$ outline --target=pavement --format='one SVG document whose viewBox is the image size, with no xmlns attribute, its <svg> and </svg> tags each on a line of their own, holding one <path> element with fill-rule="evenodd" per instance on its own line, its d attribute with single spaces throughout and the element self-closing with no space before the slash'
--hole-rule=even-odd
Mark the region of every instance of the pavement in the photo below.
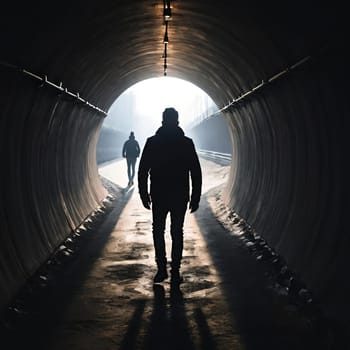
<svg viewBox="0 0 350 350">
<path fill-rule="evenodd" d="M 40 292 L 20 303 L 17 318 L 20 322 L 4 321 L 7 331 L 2 333 L 2 350 L 30 348 L 50 350 L 67 349 L 112 350 L 161 349 L 252 350 L 271 349 L 282 350 L 331 349 L 330 335 L 322 328 L 290 302 L 289 296 L 274 287 L 269 266 L 256 259 L 245 246 L 239 236 L 239 232 L 232 232 L 221 219 L 222 199 L 229 171 L 229 166 L 222 166 L 201 158 L 203 174 L 203 193 L 199 210 L 193 214 L 187 213 L 184 228 L 185 234 L 182 273 L 185 282 L 175 287 L 167 280 L 160 284 L 153 285 L 153 277 L 156 271 L 151 230 L 151 212 L 143 208 L 137 192 L 137 182 L 131 187 L 127 187 L 126 166 L 125 159 L 110 163 L 98 169 L 115 200 L 110 210 L 93 230 L 84 233 L 80 243 L 76 245 L 69 259 L 58 267 L 50 280 Z M 170 257 L 170 238 L 168 221 L 166 233 L 167 252 Z"/>
</svg>

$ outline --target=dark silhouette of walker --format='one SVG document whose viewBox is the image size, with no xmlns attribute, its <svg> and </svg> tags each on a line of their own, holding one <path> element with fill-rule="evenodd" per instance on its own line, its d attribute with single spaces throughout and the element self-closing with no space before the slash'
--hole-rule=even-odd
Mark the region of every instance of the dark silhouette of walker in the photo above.
<svg viewBox="0 0 350 350">
<path fill-rule="evenodd" d="M 133 185 L 133 182 L 135 174 L 135 166 L 138 155 L 139 156 L 140 152 L 140 148 L 138 143 L 135 138 L 134 133 L 135 132 L 130 132 L 129 139 L 124 143 L 122 153 L 124 158 L 126 158 L 127 162 L 127 168 L 128 180 L 129 180 L 128 184 L 129 186 Z"/>
<path fill-rule="evenodd" d="M 161 282 L 168 277 L 167 268 L 167 263 L 164 234 L 167 214 L 170 213 L 171 224 L 170 231 L 172 240 L 171 257 L 171 282 L 182 282 L 179 271 L 181 263 L 183 247 L 183 225 L 188 203 L 190 211 L 194 213 L 198 208 L 201 194 L 202 176 L 199 160 L 192 139 L 185 136 L 183 131 L 178 125 L 178 112 L 173 108 L 166 108 L 163 113 L 162 125 L 157 131 L 155 135 L 147 139 L 140 160 L 138 172 L 138 184 L 140 197 L 145 208 L 150 209 L 152 203 L 153 229 L 153 237 L 156 262 L 158 270 L 154 278 L 155 283 Z M 150 174 L 150 192 L 148 188 L 148 178 Z M 192 190 L 191 196 L 189 182 L 190 177 Z"/>
</svg>

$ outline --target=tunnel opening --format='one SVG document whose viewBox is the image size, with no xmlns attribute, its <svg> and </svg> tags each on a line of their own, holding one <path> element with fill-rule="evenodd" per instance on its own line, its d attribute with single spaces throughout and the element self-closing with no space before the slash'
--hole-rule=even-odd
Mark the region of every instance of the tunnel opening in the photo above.
<svg viewBox="0 0 350 350">
<path fill-rule="evenodd" d="M 147 138 L 155 133 L 161 125 L 162 114 L 165 108 L 174 107 L 179 113 L 179 122 L 185 133 L 193 139 L 200 153 L 208 157 L 219 159 L 220 155 L 224 154 L 229 158 L 232 148 L 231 136 L 228 130 L 228 124 L 218 107 L 208 94 L 194 84 L 182 79 L 169 77 L 147 79 L 137 83 L 130 87 L 121 94 L 111 106 L 102 126 L 96 151 L 98 164 L 121 157 L 123 144 L 131 131 L 135 134 L 142 148 Z"/>
</svg>

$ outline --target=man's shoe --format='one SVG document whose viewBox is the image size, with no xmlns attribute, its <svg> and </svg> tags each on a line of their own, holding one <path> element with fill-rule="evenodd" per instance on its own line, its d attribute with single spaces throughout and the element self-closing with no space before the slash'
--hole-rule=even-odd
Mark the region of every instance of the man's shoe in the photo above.
<svg viewBox="0 0 350 350">
<path fill-rule="evenodd" d="M 171 272 L 171 283 L 178 284 L 182 283 L 183 282 L 183 278 L 180 274 L 179 269 L 172 269 Z"/>
<path fill-rule="evenodd" d="M 166 269 L 158 269 L 158 270 L 154 278 L 154 283 L 158 283 L 163 282 L 167 277 L 168 279 L 168 274 Z"/>
</svg>

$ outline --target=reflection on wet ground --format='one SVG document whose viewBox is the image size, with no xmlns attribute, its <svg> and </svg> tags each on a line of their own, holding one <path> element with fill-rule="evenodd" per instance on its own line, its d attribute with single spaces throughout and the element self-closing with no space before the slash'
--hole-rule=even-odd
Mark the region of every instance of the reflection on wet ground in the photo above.
<svg viewBox="0 0 350 350">
<path fill-rule="evenodd" d="M 151 232 L 151 213 L 143 208 L 135 190 L 123 210 L 103 251 L 91 270 L 90 274 L 72 300 L 65 312 L 65 322 L 56 329 L 50 349 L 57 349 L 62 347 L 104 349 L 114 348 L 127 349 L 192 349 L 201 348 L 214 349 L 218 346 L 229 349 L 233 343 L 239 344 L 239 336 L 234 334 L 231 324 L 231 320 L 224 317 L 227 307 L 220 289 L 218 276 L 208 254 L 205 242 L 201 236 L 194 216 L 189 214 L 186 219 L 185 226 L 186 236 L 182 270 L 184 283 L 176 287 L 167 281 L 160 285 L 153 285 L 153 278 L 155 271 L 153 244 Z M 115 179 L 116 174 L 124 174 L 124 163 L 119 163 L 120 171 L 116 166 L 100 171 L 112 180 L 123 183 L 122 179 Z M 170 253 L 170 237 L 167 231 L 167 249 Z M 219 329 L 219 334 L 211 334 L 210 329 Z M 87 333 L 86 327 L 92 321 Z M 234 338 L 227 343 L 228 337 Z M 112 168 L 112 175 L 108 174 Z"/>
<path fill-rule="evenodd" d="M 77 258 L 67 265 L 41 300 L 37 300 L 27 324 L 21 331 L 26 340 L 18 342 L 37 349 L 90 349 L 94 350 L 179 349 L 235 350 L 246 349 L 311 349 L 316 344 L 309 323 L 280 295 L 275 294 L 266 284 L 265 270 L 242 246 L 240 242 L 217 221 L 212 208 L 213 198 L 217 198 L 228 173 L 228 167 L 222 167 L 201 159 L 204 176 L 204 194 L 199 211 L 195 215 L 188 213 L 185 222 L 185 235 L 182 271 L 184 282 L 180 285 L 171 285 L 168 280 L 161 284 L 153 285 L 153 277 L 156 271 L 151 231 L 151 213 L 142 207 L 135 187 L 115 189 L 120 197 L 115 207 L 99 228 L 89 235 L 77 254 Z M 126 164 L 122 160 L 100 169 L 100 175 L 122 186 L 126 183 Z M 170 252 L 170 234 L 167 226 L 167 251 Z M 8 349 L 16 349 L 13 337 L 12 344 Z M 14 329 L 12 336 L 18 335 Z"/>
</svg>

